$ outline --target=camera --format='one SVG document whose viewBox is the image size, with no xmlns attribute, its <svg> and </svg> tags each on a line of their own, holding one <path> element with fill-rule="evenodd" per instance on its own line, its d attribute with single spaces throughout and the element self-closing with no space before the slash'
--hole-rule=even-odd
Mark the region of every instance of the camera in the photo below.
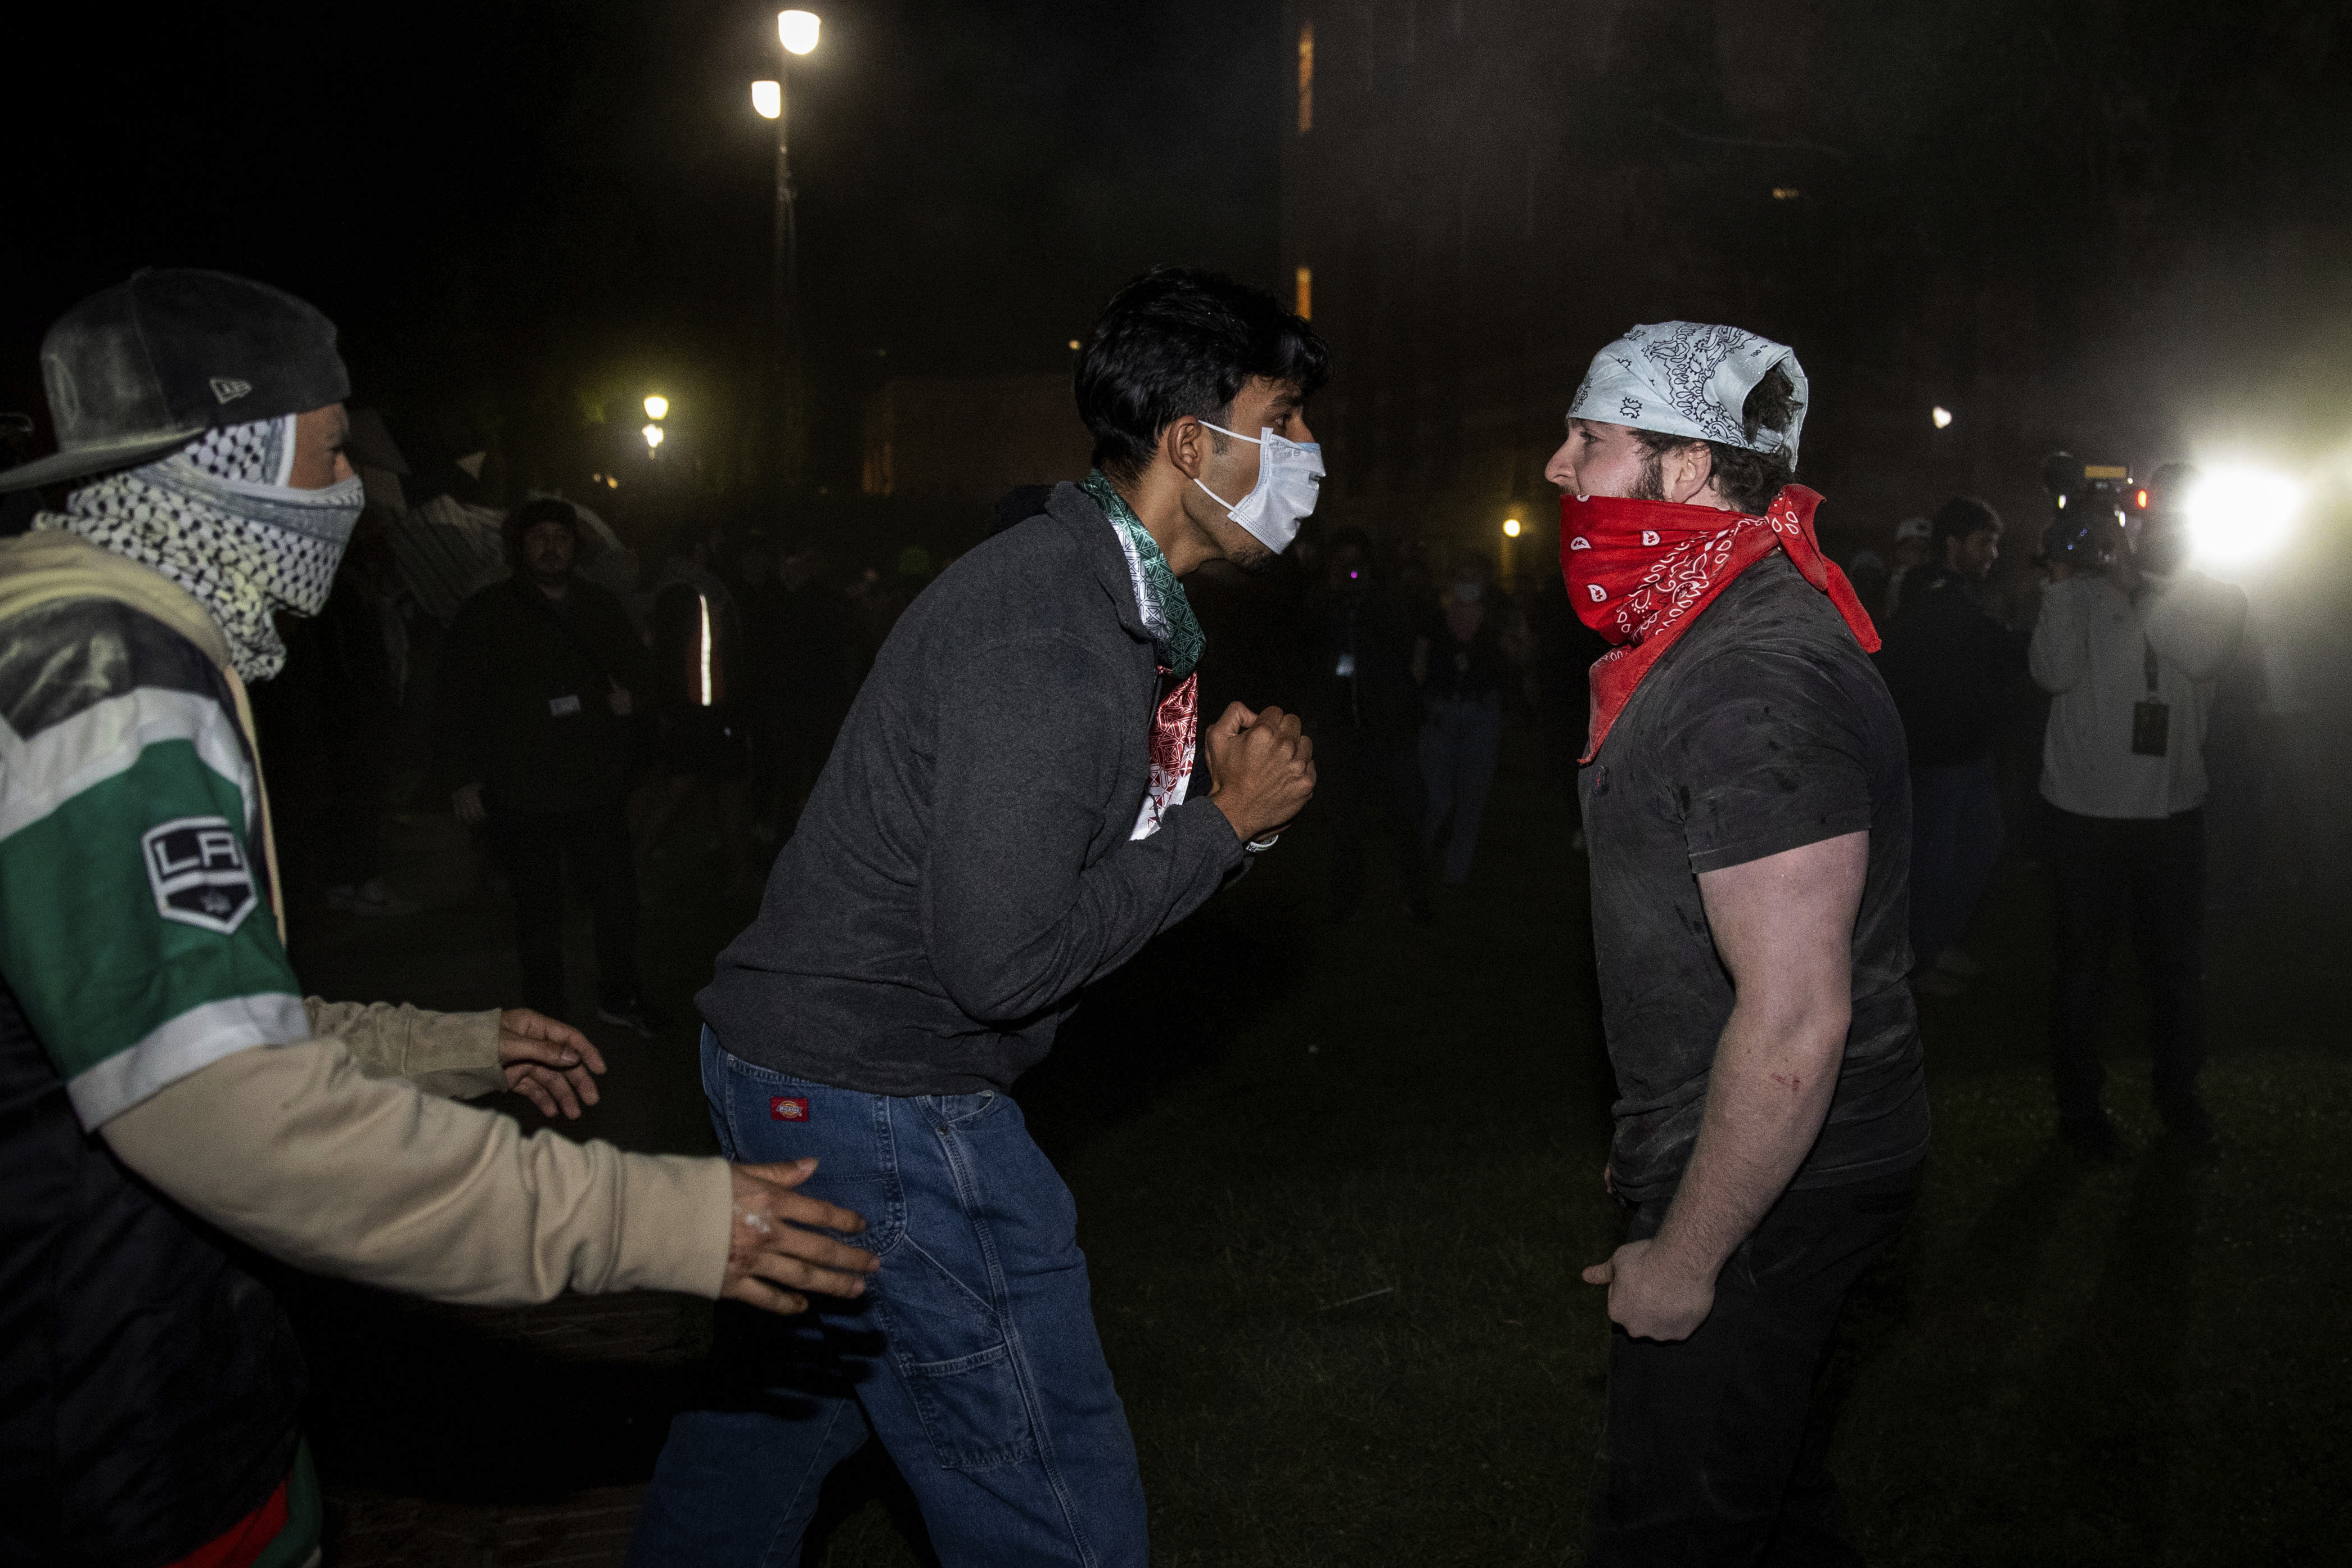
<svg viewBox="0 0 2352 1568">
<path fill-rule="evenodd" d="M 2080 571 L 2103 571 L 2114 563 L 2117 531 L 2107 524 L 2120 525 L 2148 511 L 2150 498 L 2148 489 L 2136 485 L 2128 465 L 2086 463 L 2063 451 L 2053 453 L 2042 465 L 2041 480 L 2054 500 L 2056 518 L 2042 531 L 2038 563 L 2062 563 Z"/>
</svg>

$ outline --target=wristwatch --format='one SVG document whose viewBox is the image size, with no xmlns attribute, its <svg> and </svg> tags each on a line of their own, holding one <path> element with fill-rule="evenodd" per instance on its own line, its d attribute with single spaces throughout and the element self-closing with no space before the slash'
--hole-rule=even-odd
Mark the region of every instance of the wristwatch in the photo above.
<svg viewBox="0 0 2352 1568">
<path fill-rule="evenodd" d="M 1278 841 L 1281 836 L 1279 832 L 1274 832 L 1260 838 L 1245 841 L 1244 849 L 1246 854 L 1259 854 L 1274 847 Z"/>
</svg>

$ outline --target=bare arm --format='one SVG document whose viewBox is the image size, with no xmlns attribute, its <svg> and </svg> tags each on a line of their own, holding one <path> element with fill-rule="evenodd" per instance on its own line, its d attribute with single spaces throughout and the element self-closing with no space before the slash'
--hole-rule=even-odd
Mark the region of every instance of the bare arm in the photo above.
<svg viewBox="0 0 2352 1568">
<path fill-rule="evenodd" d="M 1815 1142 L 1832 1100 L 1851 1016 L 1851 941 L 1868 866 L 1869 836 L 1850 834 L 1698 876 L 1715 945 L 1735 984 L 1735 1005 L 1717 1049 L 1693 1157 L 1657 1237 L 1621 1247 L 1610 1261 L 1585 1270 L 1587 1282 L 1610 1285 L 1610 1316 L 1637 1337 L 1680 1341 L 1696 1330 L 1711 1310 L 1717 1272 L 1780 1195 Z"/>
</svg>

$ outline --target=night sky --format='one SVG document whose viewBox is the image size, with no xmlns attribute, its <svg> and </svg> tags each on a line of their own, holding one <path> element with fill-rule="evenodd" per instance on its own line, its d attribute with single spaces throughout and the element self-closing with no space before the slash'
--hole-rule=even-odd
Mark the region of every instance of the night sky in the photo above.
<svg viewBox="0 0 2352 1568">
<path fill-rule="evenodd" d="M 43 416 L 35 352 L 43 328 L 72 301 L 145 264 L 214 265 L 276 281 L 316 301 L 341 323 L 361 403 L 382 405 L 420 464 L 487 445 L 514 461 L 513 479 L 563 483 L 635 442 L 635 400 L 653 389 L 674 398 L 673 426 L 715 457 L 748 448 L 765 345 L 772 149 L 747 84 L 777 68 L 772 5 L 589 3 L 54 9 L 5 98 L 13 202 L 0 405 Z M 1603 132 L 1577 151 L 1580 179 L 1698 158 L 1706 133 L 1753 121 L 1846 151 L 1814 173 L 1856 248 L 1887 254 L 1885 299 L 1823 297 L 1808 348 L 1832 368 L 1846 338 L 1876 366 L 1940 352 L 1927 310 L 1944 272 L 2017 275 L 2052 333 L 2017 374 L 2079 373 L 2070 395 L 2148 426 L 2145 446 L 2217 427 L 2316 459 L 2342 443 L 2341 402 L 2352 390 L 2352 145 L 2344 91 L 2352 33 L 2318 0 L 1927 5 L 1862 0 L 1738 0 L 1627 9 L 1565 3 L 1541 20 L 1600 51 L 1524 102 L 1466 101 L 1459 112 L 1549 123 L 1563 105 Z M 793 69 L 814 484 L 856 487 L 864 398 L 887 375 L 1056 372 L 1108 294 L 1153 261 L 1199 262 L 1276 287 L 1290 40 L 1276 0 L 846 0 L 825 4 L 823 46 Z M 1591 247 L 1570 243 L 1525 258 L 1536 289 L 1590 287 Z M 1677 185 L 1651 171 L 1637 205 L 1672 205 Z M 2105 212 L 2094 191 L 2147 190 L 2141 205 Z M 1591 347 L 1582 340 L 1543 346 L 1570 368 Z M 1511 10 L 1467 0 L 1491 34 Z M 1393 22 L 1414 0 L 1381 0 L 1368 14 Z M 1435 29 L 1455 0 L 1417 0 Z M 1574 189 L 1548 197 L 1574 222 Z"/>
<path fill-rule="evenodd" d="M 748 83 L 775 72 L 774 6 L 671 0 L 662 4 L 175 7 L 128 13 L 62 10 L 34 76 L 6 94 L 16 199 L 0 406 L 43 411 L 36 361 L 40 332 L 70 302 L 145 264 L 218 266 L 278 283 L 315 301 L 339 322 L 360 402 L 383 405 L 418 462 L 480 444 L 496 429 L 528 461 L 602 404 L 614 438 L 635 440 L 628 407 L 656 384 L 677 401 L 673 424 L 741 418 L 759 383 L 770 255 L 772 130 L 751 110 Z M 1108 293 L 1153 261 L 1180 258 L 1270 283 L 1276 268 L 1278 121 L 1284 110 L 1279 9 L 1244 0 L 1109 5 L 1076 0 L 846 0 L 826 5 L 821 49 L 794 66 L 793 117 L 818 481 L 854 485 L 863 395 L 886 375 L 1057 371 Z"/>
</svg>

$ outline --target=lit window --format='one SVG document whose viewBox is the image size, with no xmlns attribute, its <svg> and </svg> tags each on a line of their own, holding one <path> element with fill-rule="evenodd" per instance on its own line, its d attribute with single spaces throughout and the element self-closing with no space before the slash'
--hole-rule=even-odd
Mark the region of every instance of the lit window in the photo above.
<svg viewBox="0 0 2352 1568">
<path fill-rule="evenodd" d="M 1312 307 L 1312 269 L 1302 266 L 1295 270 L 1295 313 L 1303 320 L 1311 320 Z"/>
<path fill-rule="evenodd" d="M 1800 199 L 1802 194 L 1800 188 L 1792 186 L 1774 186 L 1771 192 L 1772 197 L 1777 201 L 1794 201 Z"/>
<path fill-rule="evenodd" d="M 1314 30 L 1310 20 L 1301 26 L 1297 48 L 1297 131 L 1303 136 L 1313 129 Z"/>
</svg>

